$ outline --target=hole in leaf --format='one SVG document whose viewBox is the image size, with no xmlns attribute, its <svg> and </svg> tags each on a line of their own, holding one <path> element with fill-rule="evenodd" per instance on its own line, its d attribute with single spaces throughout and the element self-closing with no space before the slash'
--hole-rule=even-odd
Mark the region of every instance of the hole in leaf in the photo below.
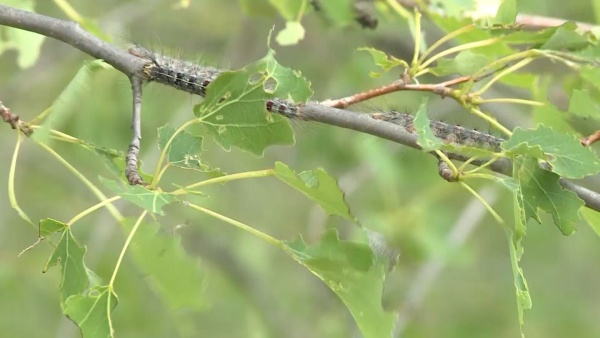
<svg viewBox="0 0 600 338">
<path fill-rule="evenodd" d="M 218 115 L 214 118 L 218 121 L 220 121 L 224 119 L 224 116 L 222 115 Z"/>
<path fill-rule="evenodd" d="M 264 73 L 257 72 L 250 76 L 250 77 L 248 81 L 250 85 L 255 85 L 261 82 L 265 78 L 266 74 Z"/>
<path fill-rule="evenodd" d="M 274 93 L 277 87 L 278 83 L 274 78 L 270 77 L 264 82 L 263 87 L 265 92 L 272 94 Z"/>
</svg>

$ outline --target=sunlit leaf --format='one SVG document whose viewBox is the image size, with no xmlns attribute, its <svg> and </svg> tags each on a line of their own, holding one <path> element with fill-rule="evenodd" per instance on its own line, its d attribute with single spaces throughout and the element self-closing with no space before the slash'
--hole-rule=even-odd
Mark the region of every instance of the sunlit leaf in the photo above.
<svg viewBox="0 0 600 338">
<path fill-rule="evenodd" d="M 548 161 L 552 167 L 552 171 L 564 177 L 571 178 L 580 178 L 600 172 L 600 161 L 595 154 L 590 148 L 582 146 L 580 142 L 573 136 L 557 132 L 552 129 L 543 125 L 539 125 L 536 129 L 524 130 L 520 128 L 516 128 L 510 139 L 502 143 L 503 148 L 512 154 L 533 156 Z M 532 153 L 530 150 L 537 147 L 542 150 L 543 154 L 538 151 Z"/>
<path fill-rule="evenodd" d="M 590 44 L 589 37 L 576 31 L 577 25 L 573 22 L 567 22 L 559 27 L 554 34 L 539 48 L 542 49 L 563 50 L 564 49 L 582 49 Z"/>
<path fill-rule="evenodd" d="M 164 214 L 162 207 L 173 202 L 178 201 L 176 197 L 159 191 L 147 189 L 139 185 L 129 185 L 124 183 L 106 179 L 101 177 L 101 182 L 108 188 L 119 195 L 123 198 L 153 213 L 156 213 L 162 215 Z"/>
<path fill-rule="evenodd" d="M 40 238 L 45 238 L 55 233 L 68 229 L 67 225 L 63 222 L 56 220 L 48 218 L 40 220 L 39 225 L 39 232 Z"/>
<path fill-rule="evenodd" d="M 499 6 L 495 16 L 491 21 L 492 24 L 505 25 L 509 25 L 514 23 L 517 15 L 517 0 L 502 0 Z"/>
<path fill-rule="evenodd" d="M 109 286 L 98 286 L 93 288 L 85 295 L 75 295 L 68 298 L 65 304 L 65 314 L 79 327 L 84 338 L 112 338 L 114 335 L 110 315 L 112 311 L 116 306 L 118 302 L 118 298 Z"/>
<path fill-rule="evenodd" d="M 381 298 L 385 273 L 388 263 L 382 258 L 374 256 L 367 243 L 343 241 L 338 238 L 337 231 L 330 229 L 323 237 L 320 242 L 313 245 L 308 245 L 300 238 L 292 242 L 284 242 L 284 248 L 293 258 L 306 267 L 314 274 L 322 280 L 337 294 L 347 307 L 354 318 L 364 337 L 369 338 L 391 337 L 395 315 L 384 311 L 381 304 Z"/>
<path fill-rule="evenodd" d="M 203 120 L 203 124 L 214 137 L 215 141 L 228 151 L 233 145 L 260 156 L 268 146 L 277 144 L 282 145 L 290 145 L 294 143 L 293 131 L 286 118 L 277 114 L 270 113 L 266 110 L 265 101 L 277 97 L 283 99 L 290 99 L 296 102 L 305 102 L 312 94 L 309 83 L 299 72 L 283 67 L 277 63 L 274 57 L 274 53 L 271 49 L 265 58 L 238 71 L 224 72 L 212 83 L 205 98 L 195 109 L 196 115 Z"/>
<path fill-rule="evenodd" d="M 296 21 L 287 21 L 285 29 L 281 30 L 277 35 L 276 40 L 280 45 L 285 46 L 293 45 L 298 44 L 298 42 L 304 39 L 305 34 L 305 30 L 301 23 Z"/>
<path fill-rule="evenodd" d="M 153 223 L 144 223 L 139 227 L 133 238 L 129 249 L 133 254 L 138 267 L 142 272 L 152 289 L 162 297 L 172 310 L 177 310 L 182 308 L 200 310 L 205 308 L 205 274 L 200 270 L 199 261 L 190 257 L 182 247 L 179 235 L 172 233 L 161 233 L 159 224 Z M 130 232 L 135 221 L 127 218 L 122 224 L 126 232 Z"/>
<path fill-rule="evenodd" d="M 600 212 L 588 208 L 584 208 L 581 210 L 581 214 L 588 224 L 596 234 L 596 235 L 600 236 Z"/>
<path fill-rule="evenodd" d="M 275 176 L 290 186 L 306 195 L 310 199 L 316 202 L 323 208 L 325 212 L 331 215 L 338 215 L 352 221 L 356 221 L 356 218 L 352 215 L 344 197 L 344 193 L 340 189 L 336 181 L 324 170 L 320 168 L 315 171 L 307 171 L 297 174 L 283 163 L 277 162 L 275 168 Z"/>
<path fill-rule="evenodd" d="M 298 16 L 303 8 L 306 4 L 306 0 L 268 0 L 279 12 L 286 20 L 295 20 Z"/>
</svg>

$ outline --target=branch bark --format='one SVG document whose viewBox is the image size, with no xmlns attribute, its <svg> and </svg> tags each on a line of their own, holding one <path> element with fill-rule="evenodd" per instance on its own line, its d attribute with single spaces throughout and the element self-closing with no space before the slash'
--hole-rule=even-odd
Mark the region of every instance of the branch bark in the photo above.
<svg viewBox="0 0 600 338">
<path fill-rule="evenodd" d="M 129 53 L 98 38 L 80 27 L 77 23 L 54 18 L 9 7 L 4 5 L 0 5 L 0 25 L 12 27 L 33 32 L 53 38 L 66 43 L 93 57 L 103 60 L 131 78 L 142 76 L 144 67 L 148 62 L 144 59 Z M 299 108 L 299 113 L 304 119 L 365 133 L 418 149 L 422 149 L 417 143 L 417 136 L 398 125 L 374 119 L 367 115 L 314 103 L 308 103 Z M 561 178 L 561 184 L 566 188 L 576 193 L 585 202 L 586 206 L 600 212 L 600 194 Z M 489 168 L 496 172 L 510 176 L 512 168 L 511 161 L 507 159 L 501 159 L 492 164 Z M 449 153 L 449 158 L 461 161 L 468 160 L 464 155 Z M 479 162 L 473 162 L 476 166 Z"/>
</svg>

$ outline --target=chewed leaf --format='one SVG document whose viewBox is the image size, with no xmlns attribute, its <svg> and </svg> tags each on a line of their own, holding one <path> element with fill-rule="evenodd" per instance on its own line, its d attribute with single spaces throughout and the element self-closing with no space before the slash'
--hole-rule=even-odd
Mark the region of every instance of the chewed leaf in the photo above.
<svg viewBox="0 0 600 338">
<path fill-rule="evenodd" d="M 502 143 L 502 148 L 512 155 L 526 155 L 531 156 L 548 161 L 552 167 L 552 171 L 563 177 L 577 179 L 600 172 L 600 161 L 590 148 L 582 146 L 578 140 L 573 136 L 557 132 L 552 129 L 543 125 L 539 125 L 536 129 L 524 130 L 520 128 L 516 128 L 510 139 Z"/>
<path fill-rule="evenodd" d="M 443 143 L 435 136 L 430 126 L 430 122 L 427 116 L 427 101 L 428 100 L 424 99 L 420 106 L 418 111 L 414 120 L 414 126 L 417 131 L 418 137 L 417 143 L 426 151 L 431 151 L 440 149 Z"/>
<path fill-rule="evenodd" d="M 384 73 L 396 67 L 403 67 L 405 68 L 409 66 L 406 62 L 391 55 L 389 55 L 382 51 L 369 47 L 362 47 L 357 49 L 360 51 L 366 51 L 372 56 L 374 63 L 382 69 L 382 73 L 372 73 L 371 76 L 375 77 L 379 77 Z"/>
<path fill-rule="evenodd" d="M 166 205 L 177 201 L 176 197 L 172 195 L 158 191 L 153 190 L 149 190 L 139 185 L 127 185 L 121 182 L 100 178 L 102 183 L 108 188 L 122 197 L 127 200 L 153 213 L 156 213 L 160 215 L 164 214 L 162 207 Z"/>
<path fill-rule="evenodd" d="M 39 237 L 41 238 L 45 238 L 53 234 L 64 230 L 68 228 L 66 224 L 60 221 L 48 218 L 40 220 L 39 225 Z"/>
<path fill-rule="evenodd" d="M 210 170 L 209 166 L 203 163 L 201 159 L 203 151 L 202 145 L 203 137 L 195 136 L 188 132 L 184 131 L 177 134 L 170 144 L 168 151 L 168 158 L 170 163 L 175 166 L 182 168 L 206 171 Z M 159 148 L 163 150 L 175 132 L 174 128 L 166 126 L 158 128 L 159 142 Z"/>
<path fill-rule="evenodd" d="M 559 182 L 559 178 L 557 174 L 544 170 L 540 168 L 536 159 L 521 157 L 517 157 L 514 161 L 514 174 L 519 183 L 520 188 L 519 195 L 525 219 L 534 218 L 539 224 L 541 221 L 538 212 L 540 210 L 550 213 L 552 216 L 555 224 L 565 236 L 571 234 L 575 231 L 574 224 L 580 220 L 579 211 L 585 204 L 574 192 L 563 189 Z"/>
<path fill-rule="evenodd" d="M 202 119 L 203 124 L 214 137 L 215 141 L 226 150 L 236 146 L 257 155 L 261 156 L 267 147 L 275 144 L 284 145 L 292 145 L 294 141 L 294 135 L 287 119 L 280 115 L 268 112 L 266 108 L 266 101 L 275 97 L 282 99 L 290 99 L 296 102 L 305 102 L 312 94 L 309 82 L 302 77 L 300 73 L 279 65 L 274 58 L 274 53 L 271 49 L 265 58 L 240 70 L 221 73 L 217 79 L 211 83 L 204 100 L 195 107 L 195 114 Z"/>
<path fill-rule="evenodd" d="M 84 257 L 87 249 L 76 241 L 69 227 L 63 223 L 63 233 L 55 249 L 43 270 L 45 272 L 53 266 L 60 265 L 62 273 L 61 278 L 61 282 L 59 288 L 61 291 L 61 303 L 64 303 L 69 297 L 83 293 L 89 286 L 92 277 L 84 263 Z M 54 229 L 58 226 L 60 222 L 52 220 L 44 220 L 40 222 L 46 230 L 50 229 Z"/>
<path fill-rule="evenodd" d="M 344 197 L 344 193 L 340 189 L 336 181 L 323 169 L 318 169 L 315 171 L 307 171 L 297 174 L 286 165 L 277 161 L 275 168 L 275 176 L 290 186 L 306 195 L 310 199 L 316 202 L 323 208 L 325 212 L 331 215 L 338 215 L 352 221 L 356 221 L 356 218 L 352 215 Z"/>
<path fill-rule="evenodd" d="M 98 286 L 93 288 L 85 295 L 75 295 L 67 299 L 64 308 L 65 313 L 80 329 L 83 337 L 88 338 L 112 338 L 114 335 L 110 314 L 116 306 L 118 302 L 118 298 L 110 286 Z"/>
<path fill-rule="evenodd" d="M 300 238 L 292 242 L 284 241 L 284 250 L 293 258 L 301 264 L 305 266 L 315 275 L 328 285 L 331 290 L 337 294 L 347 307 L 357 323 L 364 337 L 368 338 L 391 337 L 395 315 L 382 309 L 381 300 L 386 269 L 389 264 L 382 258 L 374 255 L 367 243 L 345 241 L 339 240 L 336 229 L 330 229 L 323 237 L 320 242 L 313 245 L 308 245 Z"/>
<path fill-rule="evenodd" d="M 205 275 L 199 268 L 197 260 L 191 258 L 185 251 L 177 234 L 160 234 L 159 225 L 154 223 L 144 223 L 138 229 L 131 242 L 130 249 L 139 268 L 144 274 L 152 289 L 157 293 L 168 303 L 172 310 L 178 310 L 184 308 L 199 310 L 205 308 L 205 299 L 204 295 L 205 285 Z M 134 220 L 126 219 L 122 224 L 126 232 L 130 232 L 133 228 Z"/>
</svg>

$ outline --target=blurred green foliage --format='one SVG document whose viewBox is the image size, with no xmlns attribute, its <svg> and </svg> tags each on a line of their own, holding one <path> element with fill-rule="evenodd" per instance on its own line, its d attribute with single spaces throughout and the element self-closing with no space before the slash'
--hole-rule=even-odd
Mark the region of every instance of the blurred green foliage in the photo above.
<svg viewBox="0 0 600 338">
<path fill-rule="evenodd" d="M 473 234 L 461 245 L 456 245 L 459 225 L 471 221 L 473 197 L 464 190 L 439 178 L 436 161 L 429 155 L 369 136 L 313 123 L 294 123 L 296 146 L 268 148 L 261 159 L 235 148 L 227 153 L 212 142 L 204 142 L 204 160 L 228 173 L 266 169 L 281 161 L 298 171 L 321 167 L 337 178 L 354 215 L 364 225 L 385 235 L 387 240 L 402 249 L 399 264 L 386 280 L 382 303 L 386 309 L 402 309 L 408 321 L 405 333 L 407 337 L 516 337 L 519 333 L 510 260 L 503 231 L 489 214 L 476 219 Z M 359 337 L 358 327 L 344 304 L 325 284 L 283 252 L 227 224 L 178 204 L 165 206 L 165 216 L 157 216 L 161 228 L 144 229 L 139 236 L 157 235 L 157 247 L 168 246 L 179 237 L 189 256 L 207 278 L 200 286 L 205 309 L 175 308 L 161 294 L 149 273 L 153 265 L 140 263 L 149 253 L 138 247 L 126 256 L 114 284 L 120 300 L 112 316 L 117 337 Z M 178 1 L 158 0 L 93 2 L 80 0 L 69 3 L 121 47 L 136 42 L 165 53 L 224 68 L 238 68 L 262 58 L 267 52 L 267 37 L 274 24 L 279 32 L 286 21 L 269 10 L 244 12 L 250 2 L 193 0 L 188 8 L 174 8 Z M 529 223 L 522 263 L 535 307 L 525 314 L 527 337 L 600 336 L 597 284 L 600 274 L 593 267 L 600 257 L 597 235 L 582 223 L 575 234 L 566 238 L 552 226 L 551 216 L 543 215 L 543 225 Z M 54 249 L 49 241 L 16 256 L 38 238 L 38 230 L 24 222 L 9 205 L 7 178 L 16 135 L 4 124 L 0 137 L 0 228 L 5 236 L 0 236 L 0 332 L 7 337 L 80 337 L 77 327 L 61 313 L 60 269 L 41 274 Z M 407 23 L 389 15 L 382 16 L 377 30 L 363 30 L 356 26 L 335 27 L 315 14 L 301 19 L 307 35 L 298 45 L 283 47 L 273 44 L 279 64 L 299 70 L 310 80 L 317 100 L 336 98 L 391 82 L 399 76 L 390 72 L 377 79 L 367 75 L 376 70 L 368 54 L 355 49 L 370 45 L 406 61 L 411 59 L 413 43 Z M 328 217 L 311 201 L 270 177 L 210 186 L 194 198 L 197 203 L 299 246 L 298 234 L 309 244 L 318 241 L 328 228 L 336 227 L 344 239 L 358 239 L 362 234 L 353 223 L 339 217 Z M 46 38 L 38 62 L 25 70 L 19 54 L 11 49 L 0 56 L 0 100 L 27 121 L 52 105 L 89 57 L 62 43 Z M 115 70 L 85 73 L 86 81 L 77 90 L 77 105 L 54 128 L 108 149 L 125 149 L 130 140 L 131 97 L 128 80 Z M 34 221 L 49 218 L 66 221 L 99 200 L 64 167 L 35 144 L 25 140 L 18 159 L 16 193 L 21 207 Z M 200 98 L 150 83 L 144 87 L 142 169 L 151 172 L 160 154 L 157 128 L 166 125 L 178 126 L 192 117 L 192 108 Z M 73 236 L 87 247 L 85 263 L 105 284 L 111 276 L 127 234 L 103 208 L 76 223 L 65 236 Z M 472 126 L 472 119 L 453 102 L 432 95 L 401 92 L 359 106 L 365 111 L 394 109 L 416 111 L 423 97 L 429 97 L 429 116 Z M 590 3 L 530 0 L 517 3 L 520 11 L 595 22 Z M 111 176 L 111 170 L 95 154 L 75 145 L 51 142 L 53 148 L 100 187 L 99 176 Z M 446 266 L 432 283 L 431 289 L 416 309 L 400 306 L 411 303 L 424 266 Z M 492 105 L 495 113 L 510 124 L 530 126 L 541 116 L 519 107 Z M 508 192 L 483 182 L 473 186 L 480 191 L 488 191 L 498 212 L 510 215 L 513 202 Z M 197 181 L 201 174 L 186 170 L 167 172 L 162 186 L 182 185 Z M 55 2 L 37 1 L 35 11 L 49 16 L 68 18 Z M 575 121 L 573 128 L 584 134 L 599 128 L 594 119 Z M 116 204 L 125 216 L 137 217 L 139 208 L 121 200 Z M 552 93 L 557 105 L 566 107 L 567 98 L 557 83 Z M 426 41 L 443 35 L 432 23 L 424 24 Z M 542 63 L 535 71 L 557 73 L 555 64 Z M 111 296 L 103 291 L 89 297 Z M 586 183 L 598 187 L 597 179 Z"/>
</svg>

